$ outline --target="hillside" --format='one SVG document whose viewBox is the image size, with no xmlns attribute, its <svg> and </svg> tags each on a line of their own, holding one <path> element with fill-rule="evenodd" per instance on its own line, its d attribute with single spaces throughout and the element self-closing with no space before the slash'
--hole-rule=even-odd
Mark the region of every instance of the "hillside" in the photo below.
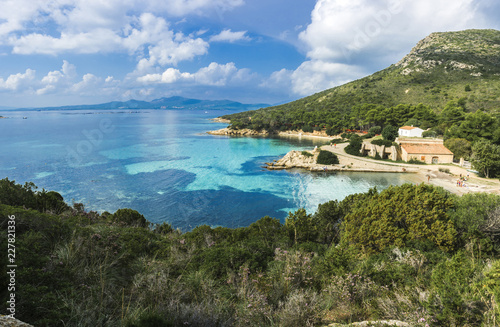
<svg viewBox="0 0 500 327">
<path fill-rule="evenodd" d="M 367 128 L 377 122 L 368 120 L 365 114 L 376 106 L 388 108 L 403 104 L 411 106 L 422 104 L 438 115 L 450 101 L 455 101 L 468 112 L 474 112 L 479 109 L 497 113 L 500 106 L 500 31 L 492 30 L 467 30 L 458 32 L 434 33 L 422 40 L 400 61 L 383 70 L 361 79 L 313 95 L 293 102 L 248 113 L 231 115 L 223 117 L 232 121 L 234 127 L 257 127 L 281 129 L 295 129 L 310 125 L 326 128 L 334 126 L 341 128 Z M 359 109 L 354 118 L 352 114 L 353 108 Z"/>
</svg>

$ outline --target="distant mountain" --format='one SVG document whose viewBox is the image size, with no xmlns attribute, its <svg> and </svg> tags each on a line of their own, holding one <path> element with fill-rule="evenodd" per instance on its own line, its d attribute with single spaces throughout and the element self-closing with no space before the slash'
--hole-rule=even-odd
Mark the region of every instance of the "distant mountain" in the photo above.
<svg viewBox="0 0 500 327">
<path fill-rule="evenodd" d="M 101 104 L 64 106 L 54 107 L 30 108 L 26 110 L 96 110 L 119 109 L 168 109 L 203 110 L 219 110 L 223 109 L 228 110 L 249 110 L 261 108 L 269 106 L 268 104 L 244 104 L 239 102 L 227 100 L 202 100 L 185 98 L 177 96 L 166 98 L 165 97 L 148 102 L 146 101 L 132 100 L 124 101 L 115 101 Z"/>
<path fill-rule="evenodd" d="M 500 31 L 491 30 L 469 30 L 454 32 L 433 33 L 421 41 L 400 61 L 383 70 L 358 80 L 288 103 L 238 115 L 238 114 L 224 116 L 238 127 L 250 127 L 258 122 L 259 127 L 267 127 L 266 122 L 272 122 L 271 127 L 288 129 L 293 123 L 315 125 L 333 125 L 342 120 L 346 120 L 340 125 L 349 127 L 349 119 L 352 113 L 364 105 L 371 110 L 375 106 L 390 108 L 400 104 L 416 106 L 421 103 L 439 114 L 450 101 L 458 101 L 469 112 L 483 110 L 487 112 L 498 113 L 500 106 Z"/>
</svg>

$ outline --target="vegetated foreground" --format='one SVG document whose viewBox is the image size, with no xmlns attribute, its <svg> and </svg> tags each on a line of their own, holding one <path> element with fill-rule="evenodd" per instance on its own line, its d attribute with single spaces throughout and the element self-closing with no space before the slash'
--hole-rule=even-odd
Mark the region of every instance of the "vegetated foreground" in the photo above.
<svg viewBox="0 0 500 327">
<path fill-rule="evenodd" d="M 500 196 L 481 193 L 456 196 L 429 185 L 406 185 L 349 196 L 342 201 L 330 201 L 319 206 L 316 213 L 311 214 L 302 209 L 290 214 L 283 225 L 276 219 L 264 217 L 247 227 L 234 229 L 219 227 L 199 226 L 188 232 L 175 231 L 169 224 L 150 224 L 139 212 L 123 208 L 113 214 L 86 212 L 80 203 L 69 207 L 57 192 L 36 191 L 34 184 L 19 185 L 5 179 L 0 181 L 1 246 L 6 250 L 8 217 L 14 217 L 16 256 L 16 318 L 37 326 L 312 326 L 370 320 L 393 319 L 405 322 L 412 326 L 494 326 L 500 320 Z M 1 297 L 4 304 L 10 295 L 6 287 L 2 287 Z M 9 284 L 9 276 L 2 274 L 2 285 Z M 7 256 L 2 256 L 2 266 L 7 267 Z"/>
</svg>

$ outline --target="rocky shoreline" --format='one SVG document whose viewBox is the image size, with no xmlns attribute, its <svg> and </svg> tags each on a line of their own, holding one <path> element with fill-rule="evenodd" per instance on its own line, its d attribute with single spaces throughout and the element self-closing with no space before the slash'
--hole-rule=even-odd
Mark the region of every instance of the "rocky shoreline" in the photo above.
<svg viewBox="0 0 500 327">
<path fill-rule="evenodd" d="M 315 172 L 336 172 L 340 171 L 361 172 L 388 172 L 392 173 L 396 172 L 401 173 L 407 173 L 416 172 L 416 170 L 404 168 L 404 167 L 384 165 L 372 166 L 362 166 L 357 163 L 341 160 L 339 164 L 333 165 L 325 165 L 317 164 L 317 158 L 320 152 L 319 148 L 316 148 L 312 151 L 298 151 L 294 150 L 289 152 L 282 158 L 266 164 L 265 168 L 272 170 L 295 169 L 303 169 Z"/>
</svg>

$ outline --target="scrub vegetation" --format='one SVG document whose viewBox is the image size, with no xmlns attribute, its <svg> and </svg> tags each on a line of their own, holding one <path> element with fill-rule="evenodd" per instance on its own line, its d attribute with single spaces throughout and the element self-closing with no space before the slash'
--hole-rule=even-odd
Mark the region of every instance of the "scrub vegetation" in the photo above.
<svg viewBox="0 0 500 327">
<path fill-rule="evenodd" d="M 414 326 L 494 326 L 500 320 L 500 197 L 492 194 L 469 194 L 459 197 L 429 185 L 411 185 L 393 186 L 381 192 L 373 189 L 366 193 L 351 195 L 341 201 L 331 201 L 320 205 L 314 214 L 301 209 L 290 213 L 284 222 L 266 216 L 247 227 L 235 228 L 200 226 L 184 233 L 167 224 L 151 224 L 136 210 L 122 209 L 113 214 L 89 212 L 80 204 L 67 205 L 57 193 L 37 190 L 33 184 L 19 185 L 6 179 L 0 181 L 0 246 L 7 248 L 7 217 L 14 215 L 16 223 L 16 318 L 37 326 L 320 326 L 332 323 L 346 323 L 369 320 L 396 319 Z M 1 287 L 0 296 L 4 304 L 8 298 L 7 287 Z M 8 285 L 8 275 L 2 274 L 1 285 Z M 2 256 L 2 266 L 7 267 L 7 256 Z"/>
</svg>

